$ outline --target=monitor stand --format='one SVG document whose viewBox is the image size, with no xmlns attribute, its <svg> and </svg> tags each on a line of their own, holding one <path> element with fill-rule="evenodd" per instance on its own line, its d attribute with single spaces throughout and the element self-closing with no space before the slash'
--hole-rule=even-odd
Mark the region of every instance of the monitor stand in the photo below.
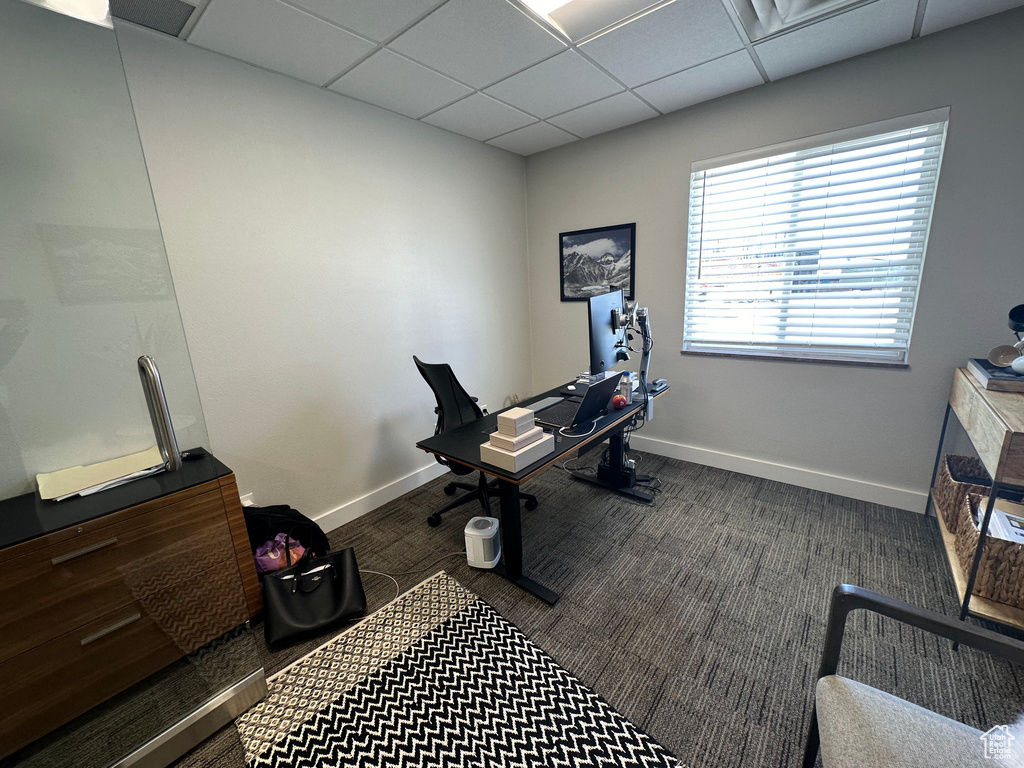
<svg viewBox="0 0 1024 768">
<path fill-rule="evenodd" d="M 608 460 L 599 465 L 596 476 L 579 471 L 571 471 L 572 475 L 579 480 L 605 487 L 618 493 L 649 503 L 654 500 L 655 494 L 651 491 L 645 488 L 636 487 L 636 472 L 634 468 L 626 466 L 623 430 L 619 430 L 609 436 Z"/>
<path fill-rule="evenodd" d="M 621 372 L 608 370 L 602 373 L 596 374 L 583 373 L 579 376 L 578 381 L 590 384 L 594 384 L 599 382 L 610 376 L 616 375 Z"/>
</svg>

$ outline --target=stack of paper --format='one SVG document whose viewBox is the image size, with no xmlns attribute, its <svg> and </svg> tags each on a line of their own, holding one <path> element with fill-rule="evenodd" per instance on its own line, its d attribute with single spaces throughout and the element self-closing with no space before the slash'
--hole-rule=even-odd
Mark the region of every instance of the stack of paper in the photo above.
<svg viewBox="0 0 1024 768">
<path fill-rule="evenodd" d="M 49 473 L 37 474 L 37 480 L 41 499 L 60 501 L 78 495 L 85 496 L 160 472 L 166 467 L 158 447 L 154 445 L 148 450 L 128 456 L 91 465 L 73 467 Z"/>
</svg>

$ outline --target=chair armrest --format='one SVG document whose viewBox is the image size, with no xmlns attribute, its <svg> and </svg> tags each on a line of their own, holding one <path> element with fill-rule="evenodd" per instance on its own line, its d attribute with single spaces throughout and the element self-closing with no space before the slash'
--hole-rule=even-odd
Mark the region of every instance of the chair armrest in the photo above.
<svg viewBox="0 0 1024 768">
<path fill-rule="evenodd" d="M 838 666 L 847 617 L 853 610 L 864 609 L 945 638 L 986 652 L 1017 664 L 1024 664 L 1024 643 L 986 629 L 973 626 L 932 611 L 917 607 L 870 590 L 847 584 L 836 586 L 833 592 L 826 632 L 825 645 L 817 679 L 834 674 Z"/>
<path fill-rule="evenodd" d="M 847 617 L 854 610 L 864 609 L 945 638 L 983 651 L 1018 664 L 1024 663 L 1024 643 L 985 629 L 976 627 L 857 586 L 843 584 L 836 587 L 832 596 L 821 663 L 816 680 L 836 673 L 838 666 Z M 803 764 L 803 768 L 814 768 L 819 749 L 820 738 L 816 706 L 811 712 Z"/>
</svg>

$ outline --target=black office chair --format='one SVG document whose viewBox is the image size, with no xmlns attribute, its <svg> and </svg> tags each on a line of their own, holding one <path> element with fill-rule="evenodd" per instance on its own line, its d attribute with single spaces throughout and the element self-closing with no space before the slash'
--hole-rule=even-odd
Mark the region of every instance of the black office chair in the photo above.
<svg viewBox="0 0 1024 768">
<path fill-rule="evenodd" d="M 477 398 L 471 397 L 461 385 L 447 363 L 438 364 L 424 363 L 414 355 L 413 359 L 421 375 L 433 391 L 437 404 L 434 410 L 438 417 L 434 435 L 437 435 L 482 417 L 483 413 L 477 404 Z M 486 513 L 490 515 L 490 494 L 497 491 L 497 480 L 488 482 L 485 474 L 480 471 L 477 485 L 454 481 L 444 487 L 445 495 L 453 496 L 459 488 L 470 492 L 456 499 L 427 518 L 428 524 L 432 527 L 440 526 L 442 514 L 462 505 L 478 500 Z M 435 455 L 436 460 L 456 475 L 470 474 L 475 470 Z M 525 501 L 525 508 L 530 511 L 538 506 L 536 497 L 528 494 L 520 494 Z"/>
</svg>

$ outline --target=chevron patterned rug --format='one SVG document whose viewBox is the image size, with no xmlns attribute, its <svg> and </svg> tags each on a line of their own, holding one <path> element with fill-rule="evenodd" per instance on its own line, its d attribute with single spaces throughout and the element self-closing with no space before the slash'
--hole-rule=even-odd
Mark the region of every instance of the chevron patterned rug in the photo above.
<svg viewBox="0 0 1024 768">
<path fill-rule="evenodd" d="M 399 768 L 488 766 L 518 768 L 526 766 L 683 767 L 680 762 L 552 660 L 492 608 L 441 571 L 270 679 L 268 698 L 235 721 L 252 768 L 332 768 L 344 766 Z"/>
</svg>

